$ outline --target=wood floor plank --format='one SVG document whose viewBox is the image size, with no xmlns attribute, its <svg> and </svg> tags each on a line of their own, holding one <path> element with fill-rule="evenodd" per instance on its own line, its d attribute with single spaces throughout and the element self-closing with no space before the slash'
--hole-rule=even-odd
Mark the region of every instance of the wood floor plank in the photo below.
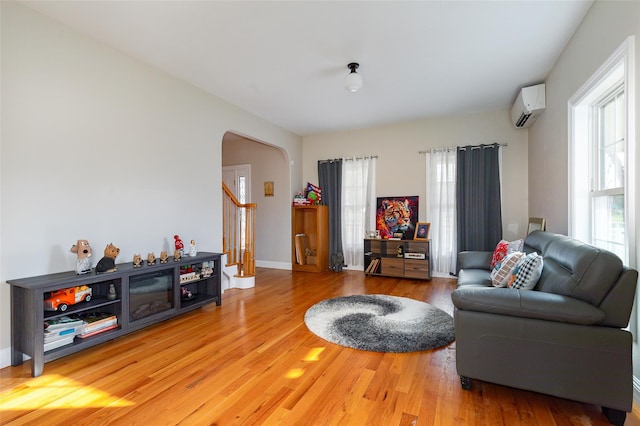
<svg viewBox="0 0 640 426">
<path fill-rule="evenodd" d="M 446 347 L 415 353 L 397 354 L 360 351 L 331 344 L 311 333 L 303 323 L 304 312 L 314 304 L 327 298 L 357 294 L 388 294 L 426 301 L 452 314 L 451 292 L 455 287 L 455 280 L 435 278 L 429 282 L 370 276 L 354 271 L 310 273 L 258 268 L 255 288 L 243 290 L 231 289 L 224 293 L 221 306 L 212 305 L 47 364 L 42 377 L 30 378 L 30 363 L 0 370 L 0 424 L 5 425 L 271 425 L 573 425 L 607 425 L 599 407 L 477 381 L 471 391 L 462 391 L 455 367 L 455 341 Z M 626 426 L 640 426 L 637 412 L 627 416 Z"/>
</svg>

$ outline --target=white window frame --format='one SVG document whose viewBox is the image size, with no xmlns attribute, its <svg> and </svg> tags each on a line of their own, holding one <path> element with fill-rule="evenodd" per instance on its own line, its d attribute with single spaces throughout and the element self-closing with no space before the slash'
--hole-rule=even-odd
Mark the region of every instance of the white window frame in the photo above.
<svg viewBox="0 0 640 426">
<path fill-rule="evenodd" d="M 590 212 L 595 212 L 597 201 L 609 201 L 611 196 L 622 196 L 626 202 L 625 191 L 625 181 L 620 182 L 618 186 L 605 186 L 603 179 L 606 172 L 602 171 L 604 156 L 602 152 L 603 146 L 603 133 L 602 116 L 603 108 L 613 102 L 614 108 L 618 107 L 616 101 L 620 96 L 624 96 L 622 104 L 626 96 L 623 75 L 622 64 L 620 64 L 621 75 L 618 81 L 607 87 L 604 95 L 591 105 L 591 120 L 593 124 L 590 147 L 592 177 L 590 190 L 591 206 Z M 599 237 L 596 229 L 595 220 L 591 220 L 591 243 L 609 250 L 617 254 L 628 264 L 628 247 L 629 238 L 625 235 L 622 241 L 616 240 L 609 231 L 606 236 L 602 235 Z M 628 144 L 626 140 L 626 125 L 618 142 L 623 144 L 625 162 L 622 166 L 626 174 L 628 162 L 626 148 Z M 629 118 L 624 110 L 622 115 L 625 121 Z M 621 251 L 618 243 L 623 243 Z M 618 114 L 619 110 L 614 112 Z"/>
<path fill-rule="evenodd" d="M 636 175 L 635 118 L 634 37 L 629 37 L 621 45 L 580 89 L 568 101 L 569 159 L 569 234 L 583 241 L 593 242 L 592 221 L 592 191 L 596 184 L 590 180 L 594 174 L 595 161 L 590 154 L 590 139 L 595 130 L 589 126 L 592 111 L 591 106 L 601 99 L 607 88 L 611 89 L 618 80 L 622 80 L 625 94 L 626 123 L 625 134 L 625 177 L 624 184 L 625 206 L 625 250 L 624 263 L 632 267 L 636 265 L 636 253 L 635 238 L 636 220 L 635 209 Z"/>
</svg>

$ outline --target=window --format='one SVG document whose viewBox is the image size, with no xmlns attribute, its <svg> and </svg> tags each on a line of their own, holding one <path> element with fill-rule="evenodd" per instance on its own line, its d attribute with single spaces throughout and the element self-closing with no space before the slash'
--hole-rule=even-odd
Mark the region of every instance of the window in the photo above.
<svg viewBox="0 0 640 426">
<path fill-rule="evenodd" d="M 375 229 L 375 187 L 376 157 L 345 159 L 342 164 L 342 240 L 344 260 L 350 269 L 364 269 L 363 239 L 366 231 Z"/>
<path fill-rule="evenodd" d="M 593 218 L 592 223 L 592 241 L 596 246 L 604 248 L 613 252 L 624 260 L 626 256 L 625 241 L 625 166 L 626 160 L 625 151 L 625 119 L 624 85 L 620 80 L 605 96 L 601 101 L 594 104 L 591 108 L 595 128 L 593 140 L 591 144 L 592 148 L 594 184 L 590 192 Z"/>
<path fill-rule="evenodd" d="M 456 271 L 457 248 L 456 209 L 456 172 L 457 150 L 454 148 L 431 150 L 426 157 L 426 166 L 427 174 L 426 185 L 428 190 L 427 205 L 427 216 L 432 224 L 431 239 L 432 268 L 434 276 L 448 276 Z"/>
<path fill-rule="evenodd" d="M 630 177 L 635 175 L 634 165 L 631 159 L 635 149 L 629 136 L 634 134 L 634 122 L 628 118 L 629 111 L 633 111 L 632 100 L 629 96 L 633 61 L 631 60 L 633 39 L 628 39 L 569 101 L 570 143 L 570 233 L 577 238 L 616 253 L 627 265 L 636 249 L 630 243 L 629 232 L 635 219 L 631 206 L 633 206 L 634 182 Z"/>
</svg>

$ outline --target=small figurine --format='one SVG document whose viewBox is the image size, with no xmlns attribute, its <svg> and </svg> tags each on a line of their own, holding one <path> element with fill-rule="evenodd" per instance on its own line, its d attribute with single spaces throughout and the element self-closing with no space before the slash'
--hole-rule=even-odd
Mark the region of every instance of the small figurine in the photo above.
<svg viewBox="0 0 640 426">
<path fill-rule="evenodd" d="M 310 203 L 302 192 L 303 191 L 299 191 L 294 197 L 293 202 L 294 205 L 306 205 L 310 204 Z"/>
<path fill-rule="evenodd" d="M 184 254 L 184 244 L 182 240 L 180 239 L 178 235 L 174 235 L 175 245 L 175 249 L 178 250 L 179 250 L 181 258 Z"/>
<path fill-rule="evenodd" d="M 142 266 L 143 264 L 143 262 L 140 254 L 134 254 L 133 259 L 133 266 L 134 268 L 138 268 Z"/>
<path fill-rule="evenodd" d="M 399 258 L 403 258 L 404 256 L 403 250 L 403 246 L 401 244 L 397 249 L 397 257 Z"/>
<path fill-rule="evenodd" d="M 100 260 L 96 266 L 96 273 L 106 273 L 113 272 L 117 271 L 117 267 L 115 264 L 115 259 L 121 250 L 111 243 L 107 245 L 104 251 L 104 257 Z"/>
<path fill-rule="evenodd" d="M 155 255 L 153 252 L 149 252 L 147 258 L 147 265 L 150 266 L 155 265 L 156 259 Z"/>
<path fill-rule="evenodd" d="M 107 295 L 107 299 L 111 301 L 116 299 L 117 297 L 115 286 L 112 282 L 109 286 L 109 289 Z"/>
<path fill-rule="evenodd" d="M 181 259 L 181 254 L 180 250 L 176 249 L 174 252 L 174 261 L 180 261 Z"/>
<path fill-rule="evenodd" d="M 168 255 L 166 251 L 161 251 L 160 256 L 160 263 L 163 264 L 167 263 L 168 261 Z"/>
<path fill-rule="evenodd" d="M 181 296 L 183 300 L 188 300 L 193 298 L 194 297 L 192 292 L 187 288 L 184 286 L 182 287 L 181 288 Z"/>
<path fill-rule="evenodd" d="M 88 240 L 77 240 L 77 243 L 72 246 L 71 252 L 77 254 L 76 269 L 76 273 L 79 275 L 86 274 L 91 272 L 91 261 L 92 251 L 90 246 Z"/>
<path fill-rule="evenodd" d="M 212 269 L 208 262 L 203 263 L 203 267 L 201 273 L 201 278 L 203 278 L 210 277 L 212 274 Z"/>
<path fill-rule="evenodd" d="M 190 244 L 190 248 L 189 255 L 190 257 L 194 257 L 197 255 L 196 248 L 195 240 L 191 240 Z"/>
</svg>

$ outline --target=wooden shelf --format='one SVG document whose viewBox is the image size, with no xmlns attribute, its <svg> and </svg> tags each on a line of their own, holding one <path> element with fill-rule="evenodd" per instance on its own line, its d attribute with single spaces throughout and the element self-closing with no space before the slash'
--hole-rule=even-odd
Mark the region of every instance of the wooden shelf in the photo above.
<svg viewBox="0 0 640 426">
<path fill-rule="evenodd" d="M 430 250 L 430 244 L 428 240 L 396 240 L 374 239 L 364 239 L 364 267 L 366 275 L 374 275 L 431 280 Z"/>
<path fill-rule="evenodd" d="M 324 205 L 311 205 L 307 206 L 292 206 L 292 267 L 293 271 L 319 272 L 328 270 L 329 266 L 329 241 L 328 230 L 329 218 L 328 207 Z M 307 256 L 304 249 L 308 247 L 314 256 Z"/>
</svg>

